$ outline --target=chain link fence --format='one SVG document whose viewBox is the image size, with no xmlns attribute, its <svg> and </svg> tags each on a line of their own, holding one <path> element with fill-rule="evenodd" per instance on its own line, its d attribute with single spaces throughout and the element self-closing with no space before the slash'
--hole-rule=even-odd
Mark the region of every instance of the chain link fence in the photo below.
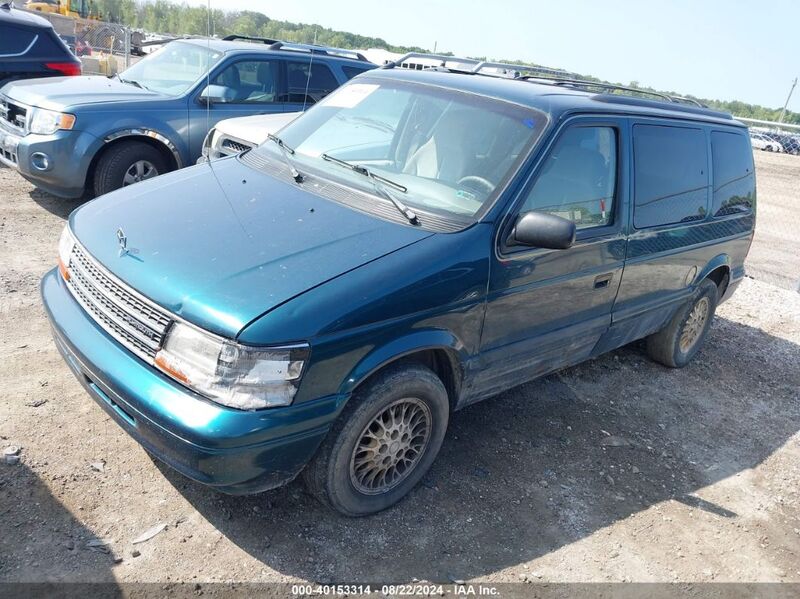
<svg viewBox="0 0 800 599">
<path fill-rule="evenodd" d="M 756 167 L 758 203 L 756 233 L 746 264 L 748 275 L 756 279 L 800 292 L 800 137 L 800 126 L 743 118 L 738 118 L 750 127 L 750 133 Z"/>
<path fill-rule="evenodd" d="M 65 42 L 73 53 L 81 59 L 83 74 L 111 76 L 123 70 L 135 62 L 143 53 L 142 47 L 143 35 L 125 26 L 96 19 L 67 16 L 52 12 L 36 11 L 37 15 L 45 18 L 51 22 L 56 32 Z"/>
</svg>

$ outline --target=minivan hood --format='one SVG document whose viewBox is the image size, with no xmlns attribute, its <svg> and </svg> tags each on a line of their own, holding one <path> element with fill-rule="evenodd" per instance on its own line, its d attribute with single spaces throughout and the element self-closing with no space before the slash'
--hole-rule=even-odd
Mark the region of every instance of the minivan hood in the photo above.
<svg viewBox="0 0 800 599">
<path fill-rule="evenodd" d="M 273 308 L 337 276 L 429 236 L 430 232 L 380 219 L 312 194 L 288 180 L 282 181 L 243 165 L 237 158 L 192 167 L 118 190 L 80 207 L 70 217 L 71 230 L 88 253 L 128 285 L 171 312 L 199 326 L 228 337 L 235 337 L 245 325 Z M 127 239 L 127 253 L 120 252 L 116 230 L 122 229 Z M 280 339 L 269 343 L 300 341 L 296 339 Z"/>
<path fill-rule="evenodd" d="M 111 79 L 101 76 L 71 76 L 67 77 L 53 77 L 15 81 L 7 84 L 2 89 L 4 95 L 25 105 L 57 110 L 89 104 L 152 99 L 164 99 L 163 95 L 122 82 L 117 79 Z"/>
</svg>

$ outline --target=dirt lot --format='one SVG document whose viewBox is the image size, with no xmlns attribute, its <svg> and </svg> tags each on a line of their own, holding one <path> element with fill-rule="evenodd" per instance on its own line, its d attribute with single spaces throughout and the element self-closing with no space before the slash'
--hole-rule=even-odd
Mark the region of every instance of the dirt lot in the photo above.
<svg viewBox="0 0 800 599">
<path fill-rule="evenodd" d="M 747 262 L 748 272 L 758 279 L 800 292 L 800 225 L 800 156 L 755 151 L 757 179 L 758 213 L 756 235 Z"/>
<path fill-rule="evenodd" d="M 376 516 L 357 520 L 341 518 L 321 507 L 296 483 L 275 492 L 244 498 L 221 496 L 156 465 L 80 388 L 54 349 L 38 296 L 39 277 L 55 263 L 57 237 L 68 212 L 77 205 L 39 193 L 10 170 L 0 169 L 0 447 L 20 445 L 22 460 L 18 465 L 0 465 L 0 581 L 395 581 L 429 580 L 534 581 L 800 581 L 800 294 L 747 279 L 733 299 L 721 307 L 707 343 L 694 363 L 680 372 L 652 364 L 636 345 L 523 386 L 455 414 L 442 452 L 429 475 L 404 503 Z M 759 180 L 762 215 L 788 208 L 770 206 L 766 194 L 772 187 L 790 183 Z M 797 229 L 793 230 L 779 265 L 800 256 Z M 133 546 L 132 539 L 160 523 L 167 528 L 148 541 Z M 762 174 L 790 156 L 758 156 Z"/>
</svg>

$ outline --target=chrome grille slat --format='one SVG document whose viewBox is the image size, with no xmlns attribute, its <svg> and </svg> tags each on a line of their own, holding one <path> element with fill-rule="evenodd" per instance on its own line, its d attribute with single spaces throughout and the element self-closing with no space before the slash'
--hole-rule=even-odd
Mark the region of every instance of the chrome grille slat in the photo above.
<svg viewBox="0 0 800 599">
<path fill-rule="evenodd" d="M 72 255 L 95 284 L 122 308 L 143 316 L 148 320 L 147 324 L 164 330 L 172 321 L 165 315 L 142 302 L 126 291 L 119 285 L 108 277 L 86 257 L 83 251 L 76 245 Z"/>
<path fill-rule="evenodd" d="M 242 143 L 229 138 L 225 138 L 222 143 L 223 148 L 232 150 L 236 153 L 240 153 L 253 148 L 252 146 L 247 144 Z"/>
<path fill-rule="evenodd" d="M 84 297 L 91 297 L 94 301 L 93 306 L 97 311 L 102 313 L 103 319 L 113 322 L 116 328 L 120 328 L 126 331 L 126 333 L 136 338 L 142 343 L 155 351 L 159 348 L 163 337 L 151 331 L 146 335 L 125 322 L 127 318 L 133 318 L 140 322 L 131 315 L 127 314 L 112 302 L 103 297 L 92 285 L 86 278 L 84 274 L 78 269 L 73 269 L 71 274 L 75 279 L 75 283 Z"/>
<path fill-rule="evenodd" d="M 76 243 L 73 247 L 68 266 L 69 274 L 67 285 L 72 294 L 88 314 L 108 333 L 124 347 L 149 363 L 153 362 L 172 320 L 167 314 L 126 288 L 92 258 Z"/>
</svg>

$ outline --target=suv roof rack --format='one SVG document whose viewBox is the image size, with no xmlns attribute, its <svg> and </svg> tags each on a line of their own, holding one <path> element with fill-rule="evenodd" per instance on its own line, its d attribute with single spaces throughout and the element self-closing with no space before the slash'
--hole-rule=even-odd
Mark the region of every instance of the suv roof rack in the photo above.
<svg viewBox="0 0 800 599">
<path fill-rule="evenodd" d="M 235 34 L 231 34 L 222 38 L 223 41 L 234 41 L 241 40 L 246 41 L 263 43 L 269 45 L 275 44 L 279 40 L 268 38 Z"/>
<path fill-rule="evenodd" d="M 427 59 L 441 62 L 441 65 L 431 65 L 430 68 L 441 67 L 446 67 L 448 62 L 455 63 L 472 67 L 479 64 L 479 60 L 468 58 L 462 58 L 454 56 L 419 52 L 409 52 L 401 57 L 385 64 L 380 68 L 389 69 L 402 66 L 403 63 L 411 59 Z M 456 70 L 464 70 L 462 69 L 453 69 Z"/>
<path fill-rule="evenodd" d="M 605 92 L 624 92 L 630 94 L 637 94 L 654 97 L 666 102 L 681 104 L 688 104 L 702 108 L 706 107 L 694 99 L 681 96 L 671 95 L 660 92 L 584 79 L 575 74 L 562 70 L 546 68 L 534 65 L 492 62 L 487 61 L 479 64 L 473 69 L 473 73 L 480 74 L 482 70 L 489 68 L 502 69 L 508 71 L 522 73 L 539 73 L 535 75 L 515 75 L 514 78 L 526 80 L 535 79 L 554 85 L 573 87 L 591 87 L 603 90 Z"/>
<path fill-rule="evenodd" d="M 538 83 L 579 89 L 594 88 L 602 91 L 596 99 L 608 102 L 633 103 L 634 99 L 629 96 L 649 96 L 663 102 L 673 104 L 672 108 L 730 118 L 729 114 L 711 109 L 695 99 L 648 90 L 584 79 L 578 75 L 567 71 L 534 65 L 486 61 L 445 55 L 411 52 L 382 66 L 383 70 L 400 66 L 410 59 L 419 58 L 442 61 L 440 65 L 433 65 L 429 68 L 448 68 L 447 63 L 455 63 L 473 67 L 468 70 L 457 68 L 451 70 L 478 75 L 506 78 L 525 81 L 534 80 Z M 485 72 L 492 68 L 497 72 Z M 639 101 L 647 101 L 643 98 Z"/>
<path fill-rule="evenodd" d="M 331 47 L 313 44 L 279 41 L 272 41 L 269 47 L 272 50 L 282 50 L 304 52 L 347 58 L 364 62 L 370 62 L 364 55 L 356 51 L 341 48 Z"/>
</svg>

